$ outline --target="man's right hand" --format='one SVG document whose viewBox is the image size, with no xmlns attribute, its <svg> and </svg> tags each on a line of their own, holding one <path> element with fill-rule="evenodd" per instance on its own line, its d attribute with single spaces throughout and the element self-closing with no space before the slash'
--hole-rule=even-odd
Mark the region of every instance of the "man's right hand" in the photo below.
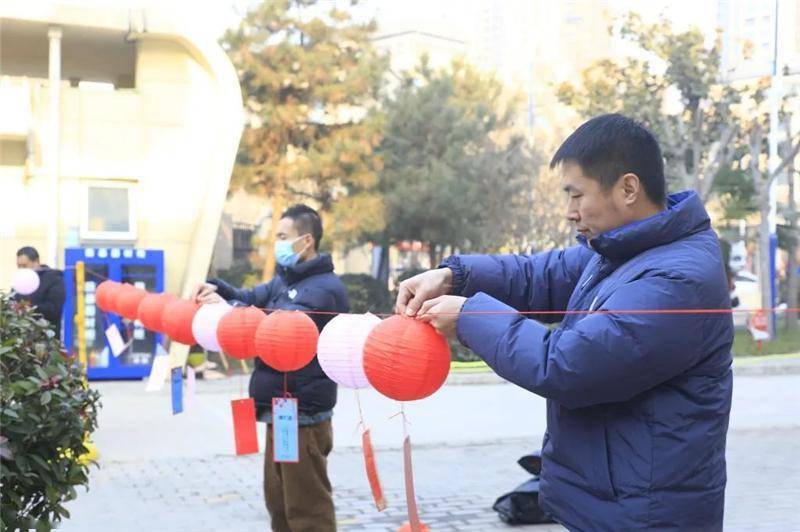
<svg viewBox="0 0 800 532">
<path fill-rule="evenodd" d="M 201 304 L 207 304 L 220 302 L 223 299 L 216 293 L 217 289 L 217 286 L 209 283 L 200 283 L 193 293 L 191 299 Z"/>
<path fill-rule="evenodd" d="M 419 274 L 400 283 L 395 309 L 396 313 L 412 317 L 416 315 L 424 302 L 450 293 L 452 286 L 452 271 L 448 268 L 440 268 Z"/>
</svg>

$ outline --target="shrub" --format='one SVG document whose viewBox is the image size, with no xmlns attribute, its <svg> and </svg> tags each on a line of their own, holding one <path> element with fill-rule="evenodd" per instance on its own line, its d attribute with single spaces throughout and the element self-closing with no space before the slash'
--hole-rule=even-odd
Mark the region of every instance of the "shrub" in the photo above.
<svg viewBox="0 0 800 532">
<path fill-rule="evenodd" d="M 87 388 L 80 368 L 65 353 L 49 324 L 31 309 L 27 303 L 12 301 L 6 294 L 0 293 L 0 488 L 2 500 L 0 530 L 33 529 L 40 531 L 49 530 L 69 514 L 62 504 L 76 497 L 75 487 L 88 484 L 89 465 L 81 457 L 87 452 L 84 438 L 96 428 L 100 394 Z"/>
<path fill-rule="evenodd" d="M 394 301 L 391 294 L 386 286 L 378 280 L 366 274 L 346 274 L 339 277 L 346 286 L 350 303 L 350 313 L 389 313 L 393 311 Z"/>
</svg>

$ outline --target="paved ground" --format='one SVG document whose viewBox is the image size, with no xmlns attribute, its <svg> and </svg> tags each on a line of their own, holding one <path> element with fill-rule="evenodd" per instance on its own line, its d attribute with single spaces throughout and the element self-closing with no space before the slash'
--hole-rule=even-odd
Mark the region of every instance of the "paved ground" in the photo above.
<svg viewBox="0 0 800 532">
<path fill-rule="evenodd" d="M 104 394 L 100 428 L 94 438 L 101 452 L 100 469 L 92 472 L 91 489 L 68 506 L 74 515 L 61 529 L 84 532 L 145 530 L 154 531 L 268 531 L 267 519 L 261 498 L 261 456 L 233 457 L 229 401 L 245 391 L 245 383 L 236 378 L 221 382 L 200 382 L 191 410 L 172 417 L 167 391 L 145 394 L 141 382 L 94 384 Z M 490 508 L 495 498 L 527 478 L 515 462 L 518 456 L 539 446 L 544 428 L 544 401 L 509 384 L 476 384 L 464 386 L 448 385 L 430 399 L 405 406 L 414 445 L 414 467 L 420 514 L 435 530 L 507 530 Z M 728 448 L 729 476 L 726 511 L 726 530 L 800 530 L 800 469 L 796 450 L 800 435 L 800 375 L 737 376 Z M 336 495 L 337 515 L 341 531 L 393 531 L 404 521 L 404 496 L 402 488 L 401 425 L 399 418 L 389 419 L 399 406 L 369 390 L 360 396 L 378 451 L 378 466 L 391 508 L 380 514 L 372 507 L 358 445 L 353 392 L 342 391 L 335 421 L 335 449 L 329 465 Z M 556 525 L 523 527 L 536 532 L 563 530 Z"/>
</svg>

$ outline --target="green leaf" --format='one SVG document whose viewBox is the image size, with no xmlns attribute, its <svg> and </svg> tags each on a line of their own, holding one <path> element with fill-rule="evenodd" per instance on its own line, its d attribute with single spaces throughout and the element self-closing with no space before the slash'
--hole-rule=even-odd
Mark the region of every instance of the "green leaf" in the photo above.
<svg viewBox="0 0 800 532">
<path fill-rule="evenodd" d="M 45 391 L 42 395 L 40 401 L 42 405 L 46 405 L 51 401 L 52 395 L 49 391 Z"/>
</svg>

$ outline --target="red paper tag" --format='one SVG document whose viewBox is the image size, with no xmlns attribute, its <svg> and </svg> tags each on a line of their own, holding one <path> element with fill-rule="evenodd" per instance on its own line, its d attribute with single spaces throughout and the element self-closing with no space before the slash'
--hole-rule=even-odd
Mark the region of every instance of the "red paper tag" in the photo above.
<svg viewBox="0 0 800 532">
<path fill-rule="evenodd" d="M 410 527 L 412 532 L 422 532 L 422 526 L 419 517 L 416 501 L 414 487 L 410 437 L 406 436 L 403 446 L 404 454 L 404 466 L 405 482 L 407 505 L 408 515 Z"/>
<path fill-rule="evenodd" d="M 233 418 L 236 455 L 242 455 L 251 454 L 259 452 L 256 426 L 255 403 L 251 397 L 246 399 L 232 400 L 231 405 Z"/>
<path fill-rule="evenodd" d="M 365 463 L 366 471 L 372 494 L 374 500 L 378 511 L 382 511 L 387 508 L 387 504 L 385 500 L 377 470 L 374 453 L 369 430 L 365 430 L 362 435 L 362 444 Z"/>
</svg>

